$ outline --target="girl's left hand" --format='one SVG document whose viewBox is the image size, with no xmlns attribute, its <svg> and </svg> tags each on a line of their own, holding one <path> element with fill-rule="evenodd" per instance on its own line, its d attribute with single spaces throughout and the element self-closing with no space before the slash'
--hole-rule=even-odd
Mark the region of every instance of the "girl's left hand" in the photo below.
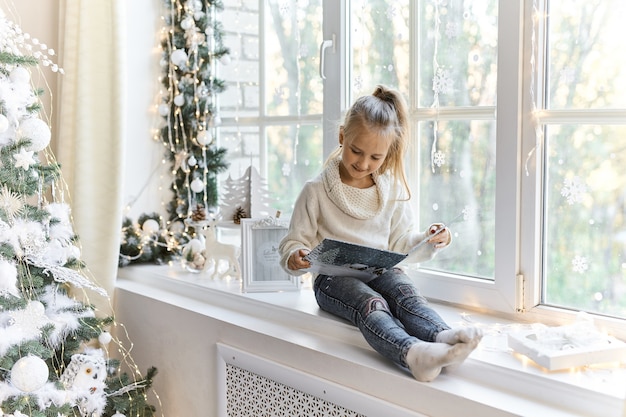
<svg viewBox="0 0 626 417">
<path fill-rule="evenodd" d="M 435 223 L 430 225 L 428 229 L 428 233 L 433 236 L 428 242 L 433 244 L 436 249 L 443 248 L 449 245 L 451 241 L 451 234 L 449 229 L 442 223 Z"/>
</svg>

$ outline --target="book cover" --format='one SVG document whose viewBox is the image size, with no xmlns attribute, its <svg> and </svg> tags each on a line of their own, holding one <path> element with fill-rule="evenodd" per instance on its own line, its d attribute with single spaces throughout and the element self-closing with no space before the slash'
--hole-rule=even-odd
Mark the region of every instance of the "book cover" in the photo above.
<svg viewBox="0 0 626 417">
<path fill-rule="evenodd" d="M 409 255 L 401 253 L 377 249 L 369 247 L 326 238 L 304 258 L 312 264 L 308 271 L 334 276 L 348 276 L 363 279 L 371 279 L 382 274 L 386 271 L 405 259 Z"/>
</svg>

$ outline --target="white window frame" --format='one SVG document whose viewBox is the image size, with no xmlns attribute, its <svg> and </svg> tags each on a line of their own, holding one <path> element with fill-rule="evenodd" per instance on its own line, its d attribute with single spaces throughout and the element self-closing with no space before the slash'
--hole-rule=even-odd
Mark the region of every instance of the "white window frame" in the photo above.
<svg viewBox="0 0 626 417">
<path fill-rule="evenodd" d="M 537 45 L 543 45 L 543 34 L 537 33 L 533 21 L 537 0 L 510 1 L 499 0 L 498 33 L 498 63 L 497 112 L 495 107 L 438 109 L 439 119 L 493 120 L 494 114 L 497 125 L 496 170 L 495 276 L 493 281 L 423 270 L 416 271 L 413 275 L 423 294 L 428 298 L 484 311 L 492 311 L 501 315 L 554 324 L 560 324 L 572 320 L 578 312 L 541 305 L 541 245 L 536 243 L 541 241 L 541 171 L 539 161 L 541 150 L 536 138 L 533 115 L 535 97 L 541 97 L 542 86 L 540 82 L 544 63 L 542 48 L 532 46 L 533 36 Z M 335 119 L 337 114 L 343 114 L 349 103 L 348 73 L 350 60 L 347 39 L 349 0 L 324 0 L 324 39 L 335 39 L 334 52 L 325 54 L 324 76 L 324 121 Z M 596 316 L 596 323 L 618 336 L 626 336 L 624 320 Z M 324 156 L 337 146 L 336 130 L 325 122 L 324 133 Z M 421 108 L 413 115 L 419 119 L 432 117 L 432 109 Z M 409 91 L 410 108 L 414 108 L 418 100 L 416 91 Z M 412 39 L 411 60 L 416 62 L 418 41 Z M 416 1 L 411 1 L 411 13 L 415 22 L 417 10 Z M 537 90 L 531 95 L 533 86 Z M 416 174 L 408 171 L 409 176 Z"/>
</svg>

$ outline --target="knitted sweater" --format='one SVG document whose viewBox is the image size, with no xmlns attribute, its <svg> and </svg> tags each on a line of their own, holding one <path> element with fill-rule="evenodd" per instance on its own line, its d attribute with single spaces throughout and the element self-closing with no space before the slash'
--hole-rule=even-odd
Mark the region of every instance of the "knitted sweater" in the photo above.
<svg viewBox="0 0 626 417">
<path fill-rule="evenodd" d="M 287 268 L 287 262 L 292 253 L 301 249 L 311 250 L 325 238 L 329 238 L 380 249 L 404 253 L 409 253 L 414 246 L 426 237 L 426 232 L 416 230 L 409 203 L 402 188 L 394 182 L 389 174 L 374 176 L 375 185 L 366 189 L 355 188 L 342 183 L 339 174 L 339 159 L 331 160 L 320 175 L 305 184 L 296 202 L 287 235 L 282 239 L 279 248 L 282 267 L 291 275 L 301 275 L 307 271 L 292 271 Z M 428 243 L 410 255 L 405 262 L 419 262 L 431 259 L 438 250 Z"/>
</svg>

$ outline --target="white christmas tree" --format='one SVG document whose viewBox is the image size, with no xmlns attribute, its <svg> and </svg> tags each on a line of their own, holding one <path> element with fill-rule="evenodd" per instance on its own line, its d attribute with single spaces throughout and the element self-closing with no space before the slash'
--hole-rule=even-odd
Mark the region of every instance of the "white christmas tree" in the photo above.
<svg viewBox="0 0 626 417">
<path fill-rule="evenodd" d="M 106 297 L 106 292 L 93 283 L 80 259 L 80 250 L 71 222 L 69 206 L 58 197 L 61 181 L 61 171 L 48 147 L 51 137 L 49 125 L 41 119 L 39 95 L 32 87 L 30 69 L 39 65 L 52 66 L 53 71 L 61 72 L 49 59 L 55 52 L 32 39 L 4 15 L 0 8 L 0 416 L 90 416 L 152 416 L 155 409 L 146 402 L 146 392 L 156 371 L 153 367 L 144 378 L 137 372 L 130 377 L 125 373 L 119 374 L 120 361 L 108 358 L 108 347 L 114 339 L 106 329 L 116 324 L 112 317 L 98 318 L 95 307 L 74 297 L 74 292 L 87 299 L 91 291 Z"/>
<path fill-rule="evenodd" d="M 238 179 L 234 180 L 230 177 L 225 181 L 220 211 L 223 219 L 227 220 L 232 219 L 236 216 L 238 210 L 241 210 L 244 217 L 253 218 L 265 217 L 270 215 L 270 206 L 273 200 L 269 196 L 269 192 L 267 188 L 267 183 L 254 167 L 250 166 L 246 170 L 243 176 Z"/>
</svg>

